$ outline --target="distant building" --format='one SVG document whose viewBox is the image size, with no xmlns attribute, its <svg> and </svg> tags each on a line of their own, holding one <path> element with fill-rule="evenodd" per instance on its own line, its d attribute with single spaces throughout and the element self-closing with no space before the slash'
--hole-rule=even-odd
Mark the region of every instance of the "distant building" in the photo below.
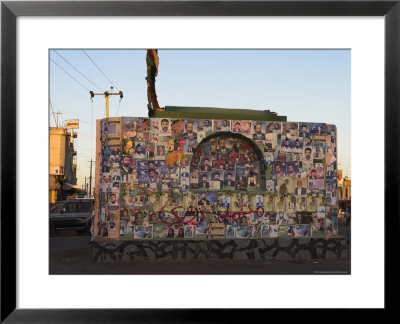
<svg viewBox="0 0 400 324">
<path fill-rule="evenodd" d="M 339 200 L 351 200 L 351 181 L 348 177 L 344 177 L 344 179 L 339 180 L 338 183 L 338 196 Z"/>
<path fill-rule="evenodd" d="M 76 132 L 69 133 L 65 128 L 50 128 L 49 133 L 49 199 L 51 204 L 59 200 L 62 200 L 75 193 L 76 189 L 80 189 L 76 186 L 77 181 L 76 174 L 76 156 L 77 152 L 75 152 L 73 139 L 77 136 Z"/>
</svg>

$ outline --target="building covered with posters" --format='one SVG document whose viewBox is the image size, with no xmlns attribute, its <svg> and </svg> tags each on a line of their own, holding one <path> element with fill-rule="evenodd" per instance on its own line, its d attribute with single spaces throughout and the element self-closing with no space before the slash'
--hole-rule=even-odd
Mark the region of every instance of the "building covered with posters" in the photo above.
<svg viewBox="0 0 400 324">
<path fill-rule="evenodd" d="M 276 256 L 283 247 L 275 243 L 280 240 L 298 242 L 302 238 L 303 247 L 311 257 L 325 257 L 327 242 L 333 242 L 335 255 L 340 258 L 343 242 L 339 239 L 346 233 L 338 233 L 337 214 L 337 131 L 335 125 L 302 121 L 288 122 L 285 117 L 269 111 L 209 108 L 179 107 L 166 107 L 165 111 L 159 111 L 151 118 L 129 117 L 108 118 L 97 121 L 96 195 L 95 222 L 95 259 L 133 260 L 140 257 L 148 258 L 175 257 L 184 249 L 183 257 L 197 257 L 234 258 L 239 255 L 252 258 Z M 294 251 L 285 251 L 294 258 L 301 249 L 296 242 Z M 321 244 L 322 252 L 317 252 L 316 243 Z M 111 240 L 113 248 L 107 250 L 106 246 Z M 227 246 L 232 248 L 226 253 Z"/>
</svg>

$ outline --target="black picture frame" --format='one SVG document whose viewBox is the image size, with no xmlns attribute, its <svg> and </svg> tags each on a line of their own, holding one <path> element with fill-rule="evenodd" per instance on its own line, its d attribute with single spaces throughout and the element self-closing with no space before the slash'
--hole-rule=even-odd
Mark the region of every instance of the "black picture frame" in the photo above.
<svg viewBox="0 0 400 324">
<path fill-rule="evenodd" d="M 114 322 L 123 323 L 127 322 L 172 321 L 177 322 L 226 321 L 237 312 L 222 310 L 211 316 L 208 312 L 189 310 L 142 310 L 126 309 L 122 310 L 110 309 L 95 310 L 83 309 L 78 310 L 68 309 L 16 309 L 16 181 L 16 78 L 16 17 L 21 16 L 385 16 L 385 175 L 385 283 L 397 281 L 395 271 L 387 266 L 388 256 L 395 257 L 394 246 L 389 244 L 389 238 L 397 235 L 399 231 L 398 219 L 388 221 L 389 215 L 398 216 L 399 178 L 399 159 L 400 151 L 398 138 L 400 114 L 400 0 L 388 1 L 322 1 L 279 1 L 263 0 L 258 1 L 124 1 L 120 2 L 104 1 L 98 2 L 80 1 L 2 1 L 1 6 L 1 321 L 8 323 L 59 323 Z M 387 297 L 396 285 L 385 285 L 385 308 L 390 308 L 393 302 Z"/>
</svg>

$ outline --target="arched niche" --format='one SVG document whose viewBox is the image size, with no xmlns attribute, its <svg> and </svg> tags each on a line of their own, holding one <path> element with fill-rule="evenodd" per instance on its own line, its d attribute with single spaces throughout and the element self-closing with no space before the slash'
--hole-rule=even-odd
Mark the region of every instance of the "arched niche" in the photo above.
<svg viewBox="0 0 400 324">
<path fill-rule="evenodd" d="M 263 154 L 255 142 L 247 137 L 237 133 L 227 132 L 218 132 L 204 138 L 197 146 L 194 151 L 190 166 L 190 189 L 212 190 L 264 191 L 265 185 L 265 167 Z"/>
</svg>

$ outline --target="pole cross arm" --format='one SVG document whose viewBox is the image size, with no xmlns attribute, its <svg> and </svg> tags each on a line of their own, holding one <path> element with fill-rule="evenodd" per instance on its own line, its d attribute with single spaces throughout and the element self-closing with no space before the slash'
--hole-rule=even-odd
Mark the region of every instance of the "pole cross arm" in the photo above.
<svg viewBox="0 0 400 324">
<path fill-rule="evenodd" d="M 122 100 L 123 96 L 123 92 L 121 91 L 118 93 L 111 93 L 105 92 L 104 95 L 112 96 L 115 95 L 119 95 Z"/>
<path fill-rule="evenodd" d="M 120 99 L 124 98 L 123 97 L 123 92 L 121 91 L 117 92 L 119 93 L 114 93 L 106 91 L 103 93 L 94 93 L 93 91 L 89 91 L 91 98 L 93 99 L 95 95 L 101 95 L 105 97 L 106 101 L 106 118 L 109 118 L 109 98 L 110 96 L 114 96 L 116 95 L 120 96 Z"/>
</svg>

